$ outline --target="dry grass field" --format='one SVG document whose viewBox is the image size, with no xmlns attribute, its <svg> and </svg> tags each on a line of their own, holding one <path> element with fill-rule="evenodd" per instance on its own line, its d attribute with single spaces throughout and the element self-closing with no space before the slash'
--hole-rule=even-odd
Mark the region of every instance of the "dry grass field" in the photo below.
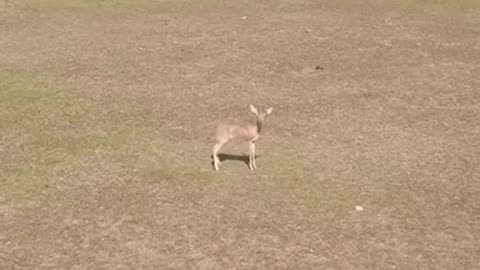
<svg viewBox="0 0 480 270">
<path fill-rule="evenodd" d="M 0 269 L 449 269 L 480 269 L 480 4 L 473 0 L 341 1 L 316 0 L 204 1 L 182 0 L 102 0 L 1 0 L 0 5 Z M 215 121 L 224 118 L 255 119 L 247 104 L 274 106 L 257 145 L 257 170 L 250 171 L 244 161 L 245 145 L 228 145 L 221 170 L 215 173 L 210 162 Z"/>
</svg>

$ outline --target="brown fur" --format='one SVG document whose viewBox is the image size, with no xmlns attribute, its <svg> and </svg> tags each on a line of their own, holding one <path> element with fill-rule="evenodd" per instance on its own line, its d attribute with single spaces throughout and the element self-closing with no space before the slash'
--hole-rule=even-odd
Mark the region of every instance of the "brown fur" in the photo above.
<svg viewBox="0 0 480 270">
<path fill-rule="evenodd" d="M 272 112 L 273 108 L 269 108 L 265 110 L 258 111 L 258 109 L 252 105 L 250 105 L 250 110 L 257 115 L 257 120 L 256 124 L 252 124 L 242 125 L 223 122 L 217 125 L 216 134 L 216 143 L 213 148 L 213 156 L 214 166 L 215 170 L 219 170 L 220 161 L 218 157 L 218 151 L 228 142 L 232 140 L 236 140 L 249 143 L 249 167 L 252 171 L 256 167 L 255 158 L 255 142 L 259 137 L 262 126 L 265 116 Z"/>
</svg>

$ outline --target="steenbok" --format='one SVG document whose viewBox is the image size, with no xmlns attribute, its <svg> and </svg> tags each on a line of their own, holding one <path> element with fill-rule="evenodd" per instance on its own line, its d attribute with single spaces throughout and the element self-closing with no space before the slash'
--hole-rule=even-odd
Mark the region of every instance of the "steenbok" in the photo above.
<svg viewBox="0 0 480 270">
<path fill-rule="evenodd" d="M 273 110 L 271 107 L 264 110 L 264 109 L 259 110 L 254 106 L 250 104 L 250 111 L 257 115 L 257 119 L 256 124 L 241 125 L 223 122 L 218 125 L 216 131 L 216 143 L 213 148 L 213 157 L 214 169 L 218 170 L 221 163 L 218 156 L 218 152 L 228 141 L 234 140 L 243 142 L 247 142 L 249 146 L 249 160 L 248 164 L 251 171 L 256 168 L 255 155 L 255 143 L 258 139 L 261 131 L 265 116 L 269 115 Z"/>
</svg>

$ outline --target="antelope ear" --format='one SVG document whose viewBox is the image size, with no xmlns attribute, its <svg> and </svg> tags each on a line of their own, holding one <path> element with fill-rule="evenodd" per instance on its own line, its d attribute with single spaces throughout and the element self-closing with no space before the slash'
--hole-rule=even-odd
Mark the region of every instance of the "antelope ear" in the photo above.
<svg viewBox="0 0 480 270">
<path fill-rule="evenodd" d="M 267 115 L 272 113 L 273 109 L 271 106 L 270 108 L 266 109 L 266 113 Z"/>
<path fill-rule="evenodd" d="M 257 115 L 258 115 L 258 111 L 256 107 L 251 104 L 250 103 L 249 107 L 251 111 Z"/>
</svg>

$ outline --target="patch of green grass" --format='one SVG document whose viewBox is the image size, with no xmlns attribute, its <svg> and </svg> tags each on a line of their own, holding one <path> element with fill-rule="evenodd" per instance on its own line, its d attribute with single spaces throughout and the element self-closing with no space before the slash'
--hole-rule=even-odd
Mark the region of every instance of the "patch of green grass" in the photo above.
<svg viewBox="0 0 480 270">
<path fill-rule="evenodd" d="M 63 184 L 74 186 L 96 173 L 95 179 L 110 178 L 117 174 L 134 176 L 136 171 L 144 169 L 152 164 L 147 155 L 151 133 L 148 124 L 140 123 L 131 119 L 129 114 L 123 114 L 111 108 L 105 111 L 99 109 L 102 105 L 50 85 L 46 79 L 30 75 L 0 70 L 0 195 L 31 197 L 43 190 L 45 186 L 55 186 L 57 180 L 64 176 L 69 177 Z"/>
<path fill-rule="evenodd" d="M 48 114 L 53 113 L 51 110 L 57 107 L 63 97 L 48 89 L 46 86 L 25 77 L 16 76 L 11 73 L 4 72 L 0 72 L 0 117 L 2 120 L 0 123 L 0 129 L 7 129 L 14 125 L 21 126 L 23 122 L 28 122 L 34 120 L 41 120 L 37 118 L 41 114 Z M 44 104 L 44 106 L 38 106 L 38 104 Z"/>
<path fill-rule="evenodd" d="M 89 109 L 86 103 L 49 86 L 44 80 L 27 75 L 20 75 L 12 72 L 0 71 L 0 169 L 1 173 L 0 194 L 7 195 L 24 195 L 50 184 L 54 179 L 54 169 L 58 169 L 59 164 L 66 164 L 70 161 L 95 154 L 94 149 L 108 143 L 102 135 L 94 132 L 78 132 L 85 123 Z"/>
<path fill-rule="evenodd" d="M 183 13 L 217 11 L 225 11 L 225 9 L 242 9 L 251 4 L 241 3 L 227 2 L 219 0 L 200 1 L 180 0 L 162 0 L 158 1 L 140 0 L 80 0 L 76 1 L 64 0 L 45 0 L 41 1 L 31 0 L 17 0 L 14 5 L 20 8 L 37 10 L 45 12 L 67 10 L 76 12 L 101 13 L 107 13 L 112 12 L 117 13 L 125 12 L 129 13 L 133 10 L 140 10 L 149 13 Z"/>
<path fill-rule="evenodd" d="M 128 0 L 124 1 L 120 0 L 82 0 L 78 1 L 58 0 L 49 0 L 39 1 L 25 0 L 15 1 L 15 5 L 25 8 L 30 8 L 42 10 L 70 9 L 71 10 L 89 10 L 108 9 L 125 7 L 134 3 L 133 2 Z"/>
<path fill-rule="evenodd" d="M 78 12 L 78 11 L 95 12 L 106 12 L 115 11 L 113 12 L 128 11 L 134 9 L 147 9 L 163 7 L 165 9 L 175 6 L 175 2 L 165 1 L 161 1 L 131 0 L 81 0 L 77 1 L 63 0 L 45 0 L 41 1 L 29 0 L 21 0 L 16 2 L 15 1 L 16 6 L 23 8 L 45 11 L 68 10 Z"/>
</svg>

